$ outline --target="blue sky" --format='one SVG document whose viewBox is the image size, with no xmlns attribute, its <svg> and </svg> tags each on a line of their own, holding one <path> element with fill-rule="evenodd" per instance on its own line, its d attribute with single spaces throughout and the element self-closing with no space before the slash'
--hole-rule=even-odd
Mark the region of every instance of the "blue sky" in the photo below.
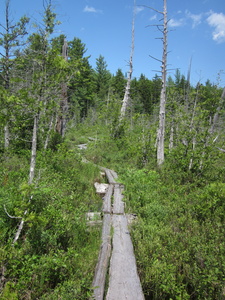
<svg viewBox="0 0 225 300">
<path fill-rule="evenodd" d="M 174 69 L 179 68 L 182 74 L 186 75 L 189 67 L 190 62 L 192 58 L 191 79 L 193 84 L 204 83 L 208 78 L 212 83 L 217 83 L 218 73 L 220 73 L 220 85 L 225 86 L 225 5 L 224 0 L 168 0 L 169 33 L 168 38 L 168 61 L 171 77 L 175 73 Z M 114 74 L 120 67 L 124 73 L 128 70 L 127 63 L 129 59 L 131 42 L 131 27 L 133 11 L 133 0 L 51 0 L 59 19 L 63 23 L 56 30 L 56 34 L 64 33 L 69 41 L 78 36 L 86 45 L 87 55 L 91 55 L 90 64 L 95 68 L 96 58 L 103 55 L 108 65 L 108 69 Z M 162 42 L 158 38 L 160 34 L 155 27 L 150 25 L 158 24 L 161 17 L 152 10 L 141 5 L 149 6 L 161 11 L 163 7 L 163 0 L 136 0 L 137 8 L 136 12 L 135 27 L 134 76 L 138 78 L 142 73 L 151 79 L 160 68 L 160 63 L 152 59 L 149 55 L 161 59 L 162 51 Z M 11 10 L 14 20 L 26 13 L 30 17 L 32 22 L 40 20 L 43 9 L 43 0 L 11 0 Z M 3 10 L 5 0 L 0 0 L 1 10 Z M 1 11 L 0 16 L 2 21 L 3 12 Z"/>
</svg>

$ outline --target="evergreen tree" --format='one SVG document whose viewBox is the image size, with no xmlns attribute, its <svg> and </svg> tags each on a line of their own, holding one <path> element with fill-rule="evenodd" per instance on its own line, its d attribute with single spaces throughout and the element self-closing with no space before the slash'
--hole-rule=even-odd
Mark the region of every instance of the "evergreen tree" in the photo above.
<svg viewBox="0 0 225 300">
<path fill-rule="evenodd" d="M 109 88 L 111 76 L 110 72 L 107 69 L 107 64 L 103 56 L 101 54 L 96 60 L 95 78 L 96 86 L 96 92 L 99 99 L 101 101 L 106 99 L 109 91 Z"/>
<path fill-rule="evenodd" d="M 126 81 L 124 77 L 124 75 L 121 69 L 118 69 L 115 76 L 112 77 L 111 82 L 111 86 L 112 90 L 115 95 L 118 95 L 119 98 L 122 99 L 124 94 L 125 87 Z"/>
<path fill-rule="evenodd" d="M 2 30 L 1 34 L 0 43 L 0 47 L 1 45 L 3 50 L 0 54 L 1 55 L 0 66 L 1 74 L 0 72 L 1 80 L 2 84 L 5 89 L 7 93 L 5 94 L 4 101 L 5 116 L 4 121 L 4 126 L 5 138 L 4 136 L 5 144 L 5 148 L 9 148 L 10 136 L 9 129 L 13 114 L 13 108 L 14 104 L 11 96 L 13 91 L 12 90 L 11 82 L 13 76 L 12 71 L 15 55 L 16 49 L 17 51 L 22 44 L 23 46 L 23 39 L 27 32 L 26 27 L 29 21 L 29 20 L 25 15 L 16 23 L 12 21 L 12 18 L 10 18 L 10 0 L 7 0 L 5 4 L 5 24 L 1 23 L 0 26 Z"/>
<path fill-rule="evenodd" d="M 68 48 L 69 56 L 69 64 L 71 71 L 72 69 L 76 70 L 72 74 L 69 84 L 69 100 L 71 104 L 71 108 L 70 109 L 72 118 L 76 115 L 78 109 L 81 118 L 85 118 L 87 116 L 89 108 L 94 106 L 94 95 L 95 87 L 94 76 L 94 72 L 92 68 L 89 63 L 89 57 L 84 56 L 87 50 L 85 44 L 81 42 L 80 38 L 74 38 L 69 44 L 69 50 Z"/>
</svg>

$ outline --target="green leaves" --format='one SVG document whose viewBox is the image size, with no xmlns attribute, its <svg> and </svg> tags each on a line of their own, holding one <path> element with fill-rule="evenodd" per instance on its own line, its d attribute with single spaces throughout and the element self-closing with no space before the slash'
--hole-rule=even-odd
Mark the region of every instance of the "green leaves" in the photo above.
<svg viewBox="0 0 225 300">
<path fill-rule="evenodd" d="M 52 152 L 48 150 L 44 155 L 40 151 L 37 158 L 37 166 L 40 170 L 40 177 L 35 186 L 26 184 L 29 157 L 21 156 L 10 157 L 0 165 L 0 174 L 3 181 L 0 187 L 0 261 L 4 264 L 7 260 L 7 272 L 5 276 L 8 284 L 3 293 L 7 299 L 17 300 L 31 292 L 33 299 L 51 299 L 54 288 L 56 297 L 66 299 L 67 295 L 74 295 L 78 299 L 87 299 L 90 294 L 90 288 L 93 277 L 96 260 L 98 256 L 100 237 L 100 228 L 89 228 L 86 222 L 85 213 L 90 209 L 100 209 L 103 201 L 94 193 L 93 182 L 99 175 L 99 169 L 91 164 L 83 164 L 80 157 L 73 151 L 69 151 L 62 144 L 59 151 Z M 3 205 L 4 203 L 9 214 L 15 217 L 23 217 L 25 223 L 21 236 L 12 249 L 11 243 L 20 219 L 12 219 L 4 212 Z M 68 287 L 73 285 L 74 289 L 67 291 Z M 17 282 L 11 286 L 9 282 Z M 26 216 L 23 214 L 27 210 Z"/>
</svg>

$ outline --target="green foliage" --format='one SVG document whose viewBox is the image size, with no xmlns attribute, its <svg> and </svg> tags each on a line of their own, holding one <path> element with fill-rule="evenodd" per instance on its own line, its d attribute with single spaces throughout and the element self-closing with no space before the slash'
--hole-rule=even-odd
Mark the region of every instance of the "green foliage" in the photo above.
<svg viewBox="0 0 225 300">
<path fill-rule="evenodd" d="M 7 282 L 4 288 L 3 293 L 1 297 L 2 300 L 17 300 L 19 299 L 17 293 L 16 291 L 15 293 L 15 284 L 9 281 L 10 282 Z"/>
<path fill-rule="evenodd" d="M 83 164 L 79 155 L 73 151 L 68 151 L 62 143 L 56 152 L 48 151 L 44 154 L 38 152 L 37 165 L 37 175 L 34 186 L 30 186 L 26 182 L 29 160 L 24 156 L 14 156 L 1 163 L 1 173 L 2 183 L 0 189 L 0 238 L 1 242 L 0 253 L 1 268 L 6 267 L 5 277 L 7 283 L 1 293 L 0 299 L 24 299 L 28 294 L 31 299 L 55 299 L 60 296 L 63 300 L 70 286 L 74 286 L 69 295 L 73 295 L 78 299 L 87 299 L 90 294 L 90 289 L 99 248 L 100 236 L 99 228 L 87 226 L 85 215 L 89 210 L 94 211 L 101 209 L 102 201 L 95 193 L 93 185 L 95 180 L 100 180 L 99 169 L 91 164 Z M 20 238 L 14 247 L 10 246 L 20 219 L 10 218 L 9 215 L 15 217 L 23 216 L 25 210 L 29 211 L 24 218 L 25 224 Z"/>
<path fill-rule="evenodd" d="M 161 175 L 154 171 L 132 169 L 125 172 L 121 178 L 126 187 L 125 198 L 131 212 L 137 213 L 138 221 L 133 228 L 132 233 L 137 261 L 145 294 L 152 299 L 222 299 L 224 284 L 224 236 L 224 182 L 208 184 L 203 188 L 199 188 L 192 184 L 180 185 L 176 182 L 168 181 L 168 173 Z"/>
<path fill-rule="evenodd" d="M 112 77 L 111 82 L 111 86 L 113 93 L 118 95 L 118 97 L 122 100 L 124 96 L 125 90 L 126 80 L 123 73 L 121 69 L 118 69 L 115 76 Z"/>
<path fill-rule="evenodd" d="M 107 96 L 110 82 L 111 76 L 110 72 L 107 69 L 107 64 L 103 56 L 101 54 L 96 60 L 95 78 L 96 86 L 96 92 L 98 96 L 100 101 L 105 101 Z M 99 104 L 102 105 L 102 103 Z"/>
</svg>

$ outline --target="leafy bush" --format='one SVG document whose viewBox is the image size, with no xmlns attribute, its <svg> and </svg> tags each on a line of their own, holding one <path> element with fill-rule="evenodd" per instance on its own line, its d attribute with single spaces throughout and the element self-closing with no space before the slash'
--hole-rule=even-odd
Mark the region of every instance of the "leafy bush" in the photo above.
<svg viewBox="0 0 225 300">
<path fill-rule="evenodd" d="M 167 185 L 168 179 L 163 182 L 164 174 L 160 175 L 154 171 L 132 169 L 125 172 L 120 180 L 126 185 L 125 198 L 130 211 L 138 214 L 138 220 L 132 228 L 132 236 L 141 279 L 146 297 L 152 299 L 223 299 L 225 280 L 224 264 L 225 259 L 224 224 L 224 183 L 213 183 L 200 188 L 188 185 L 180 186 L 175 183 Z"/>
<path fill-rule="evenodd" d="M 1 242 L 0 252 L 1 270 L 4 269 L 5 285 L 0 295 L 1 299 L 59 299 L 64 299 L 69 287 L 74 284 L 74 292 L 69 293 L 77 299 L 87 299 L 89 294 L 95 266 L 98 255 L 100 239 L 100 231 L 98 227 L 88 227 L 85 215 L 89 210 L 101 208 L 102 199 L 95 194 L 94 185 L 95 180 L 101 181 L 99 169 L 91 163 L 82 163 L 80 156 L 74 151 L 68 151 L 64 144 L 60 144 L 56 152 L 48 151 L 44 154 L 38 152 L 37 165 L 37 174 L 34 185 L 27 185 L 26 180 L 30 162 L 22 157 L 16 156 L 1 165 L 3 183 L 0 188 L 1 198 L 0 220 L 1 232 L 0 236 Z M 10 216 L 24 217 L 24 226 L 20 237 L 13 248 L 11 244 L 19 223 L 21 219 L 10 218 L 4 209 L 4 204 Z M 26 209 L 28 214 L 23 216 Z"/>
</svg>

